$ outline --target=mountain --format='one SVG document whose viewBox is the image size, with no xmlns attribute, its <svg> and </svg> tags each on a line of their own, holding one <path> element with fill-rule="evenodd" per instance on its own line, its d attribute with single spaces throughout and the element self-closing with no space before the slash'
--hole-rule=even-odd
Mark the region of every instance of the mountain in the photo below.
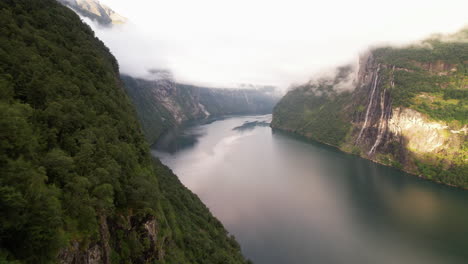
<svg viewBox="0 0 468 264">
<path fill-rule="evenodd" d="M 185 263 L 246 263 L 235 240 L 213 216 L 199 198 L 182 185 L 170 169 L 151 157 L 134 109 L 123 87 L 117 62 L 105 46 L 74 12 L 52 0 L 3 0 L 0 4 L 0 138 L 0 263 Z"/>
<path fill-rule="evenodd" d="M 380 163 L 396 167 L 432 180 L 468 189 L 467 139 L 468 95 L 468 28 L 455 34 L 448 36 L 436 35 L 420 43 L 411 46 L 398 48 L 390 47 L 377 48 L 360 57 L 359 68 L 348 66 L 339 68 L 334 77 L 318 79 L 295 88 L 287 93 L 274 109 L 272 127 L 296 133 L 337 147 L 343 150 Z"/>
<path fill-rule="evenodd" d="M 81 15 L 89 18 L 96 21 L 100 24 L 104 26 L 110 26 L 116 24 L 125 24 L 128 20 L 128 19 L 120 15 L 107 6 L 102 4 L 97 0 L 56 0 L 69 7 L 76 12 Z"/>
<path fill-rule="evenodd" d="M 196 86 L 177 83 L 165 73 L 158 72 L 158 76 L 163 75 L 162 78 L 158 78 L 154 80 L 139 79 L 124 75 L 122 76 L 127 92 L 135 105 L 147 139 L 150 143 L 154 143 L 165 131 L 178 126 L 187 121 L 203 119 L 209 117 L 217 117 L 225 115 L 246 114 L 262 114 L 271 113 L 279 98 L 275 88 L 271 87 L 257 87 L 257 89 L 228 89 L 200 87 Z"/>
</svg>

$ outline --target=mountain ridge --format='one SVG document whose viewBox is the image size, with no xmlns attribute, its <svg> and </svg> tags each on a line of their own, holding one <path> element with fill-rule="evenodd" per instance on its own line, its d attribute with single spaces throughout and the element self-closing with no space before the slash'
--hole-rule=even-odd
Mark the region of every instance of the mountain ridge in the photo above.
<svg viewBox="0 0 468 264">
<path fill-rule="evenodd" d="M 266 87 L 259 89 L 233 89 L 209 88 L 179 83 L 169 78 L 160 78 L 156 80 L 149 80 L 123 75 L 122 76 L 127 92 L 135 105 L 147 140 L 151 143 L 155 143 L 160 136 L 171 129 L 179 127 L 183 123 L 188 121 L 204 119 L 208 117 L 219 117 L 224 115 L 247 114 L 262 114 L 271 113 L 275 104 L 279 100 L 279 96 L 275 93 L 275 89 L 271 87 Z"/>
</svg>

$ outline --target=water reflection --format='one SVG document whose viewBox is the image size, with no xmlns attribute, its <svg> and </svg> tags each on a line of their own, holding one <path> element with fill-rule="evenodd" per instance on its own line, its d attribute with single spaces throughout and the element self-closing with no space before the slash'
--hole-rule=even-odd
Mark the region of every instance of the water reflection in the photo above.
<svg viewBox="0 0 468 264">
<path fill-rule="evenodd" d="M 237 117 L 189 127 L 182 131 L 185 138 L 193 137 L 197 144 L 185 144 L 192 141 L 174 137 L 174 152 L 156 148 L 153 153 L 174 170 L 184 184 L 200 196 L 210 209 L 237 238 L 241 245 L 244 253 L 256 263 L 467 263 L 468 231 L 467 192 L 429 182 L 403 173 L 341 152 L 331 147 L 316 143 L 303 141 L 282 133 L 272 133 L 270 128 L 259 124 L 268 123 L 271 116 Z M 232 129 L 240 127 L 247 129 Z"/>
<path fill-rule="evenodd" d="M 173 154 L 179 151 L 193 147 L 198 143 L 198 139 L 204 135 L 203 131 L 194 127 L 189 126 L 185 128 L 181 128 L 173 129 L 167 132 L 155 143 L 153 147 L 161 151 Z"/>
</svg>

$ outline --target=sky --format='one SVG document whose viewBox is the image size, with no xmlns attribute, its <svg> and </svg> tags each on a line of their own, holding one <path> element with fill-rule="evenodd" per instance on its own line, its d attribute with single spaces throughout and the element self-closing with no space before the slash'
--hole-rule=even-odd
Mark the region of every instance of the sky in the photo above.
<svg viewBox="0 0 468 264">
<path fill-rule="evenodd" d="M 403 45 L 420 40 L 434 33 L 452 33 L 468 25 L 468 1 L 464 0 L 413 0 L 350 0 L 346 1 L 330 0 L 235 0 L 231 1 L 219 0 L 100 0 L 104 4 L 131 20 L 128 24 L 107 29 L 92 25 L 98 37 L 102 39 L 119 61 L 121 72 L 138 77 L 147 77 L 150 69 L 169 69 L 177 81 L 214 87 L 236 87 L 242 84 L 273 85 L 284 89 L 296 84 L 303 83 L 337 66 L 356 62 L 359 54 L 364 52 L 371 46 L 390 45 Z"/>
</svg>

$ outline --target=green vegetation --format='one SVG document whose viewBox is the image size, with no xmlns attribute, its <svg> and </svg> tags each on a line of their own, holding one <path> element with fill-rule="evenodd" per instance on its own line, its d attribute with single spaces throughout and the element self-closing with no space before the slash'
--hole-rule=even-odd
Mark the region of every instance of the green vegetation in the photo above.
<svg viewBox="0 0 468 264">
<path fill-rule="evenodd" d="M 440 164 L 434 165 L 419 161 L 417 161 L 417 168 L 419 173 L 429 179 L 432 180 L 456 186 L 459 186 L 464 188 L 468 188 L 468 184 L 466 178 L 466 174 L 468 170 L 468 165 L 464 163 L 456 166 L 452 166 L 448 168 L 444 168 L 442 161 Z"/>
<path fill-rule="evenodd" d="M 395 87 L 391 91 L 394 106 L 402 106 L 412 108 L 427 115 L 436 120 L 440 120 L 448 122 L 458 121 L 463 125 L 467 124 L 468 108 L 468 44 L 465 42 L 443 42 L 435 38 L 424 41 L 422 44 L 405 48 L 380 48 L 373 51 L 374 56 L 377 58 L 378 62 L 397 67 L 394 73 Z M 451 37 L 455 39 L 463 38 L 468 39 L 468 34 L 465 30 Z M 387 70 L 385 75 L 391 74 L 391 70 Z M 421 100 L 425 97 L 432 100 Z M 436 96 L 437 100 L 433 100 Z"/>
<path fill-rule="evenodd" d="M 418 70 L 419 68 L 413 63 L 416 62 L 427 63 L 439 61 L 443 61 L 449 64 L 456 64 L 465 62 L 468 58 L 468 48 L 465 41 L 468 39 L 468 29 L 465 29 L 451 36 L 435 36 L 414 45 L 402 48 L 386 47 L 376 49 L 372 52 L 376 58 L 378 58 L 379 62 L 397 66 L 398 67 Z M 441 39 L 444 39 L 448 41 L 442 41 Z"/>
<path fill-rule="evenodd" d="M 272 125 L 274 127 L 285 129 L 299 133 L 311 138 L 331 145 L 338 146 L 344 141 L 351 125 L 347 120 L 346 112 L 341 111 L 344 104 L 349 101 L 351 94 L 348 92 L 338 93 L 333 90 L 333 86 L 328 84 L 320 84 L 318 85 L 305 85 L 289 92 L 277 105 L 274 110 Z"/>
<path fill-rule="evenodd" d="M 442 120 L 448 122 L 453 128 L 458 129 L 464 125 L 468 124 L 468 95 L 463 95 L 464 98 L 457 99 L 453 99 L 453 97 L 448 97 L 446 93 L 422 93 L 417 96 L 413 97 L 412 104 L 412 108 L 422 113 L 424 113 L 436 120 Z M 468 90 L 459 90 L 462 92 L 468 92 Z"/>
<path fill-rule="evenodd" d="M 98 247 L 104 259 L 106 254 L 113 263 L 245 263 L 238 245 L 227 233 L 219 221 L 215 219 L 197 197 L 184 187 L 168 168 L 151 158 L 133 109 L 119 81 L 117 62 L 88 26 L 84 25 L 76 14 L 52 0 L 5 0 L 0 3 L 0 138 L 0 263 L 56 263 L 58 258 L 85 258 L 92 247 Z M 155 226 L 156 239 L 144 225 L 152 222 Z"/>
</svg>

